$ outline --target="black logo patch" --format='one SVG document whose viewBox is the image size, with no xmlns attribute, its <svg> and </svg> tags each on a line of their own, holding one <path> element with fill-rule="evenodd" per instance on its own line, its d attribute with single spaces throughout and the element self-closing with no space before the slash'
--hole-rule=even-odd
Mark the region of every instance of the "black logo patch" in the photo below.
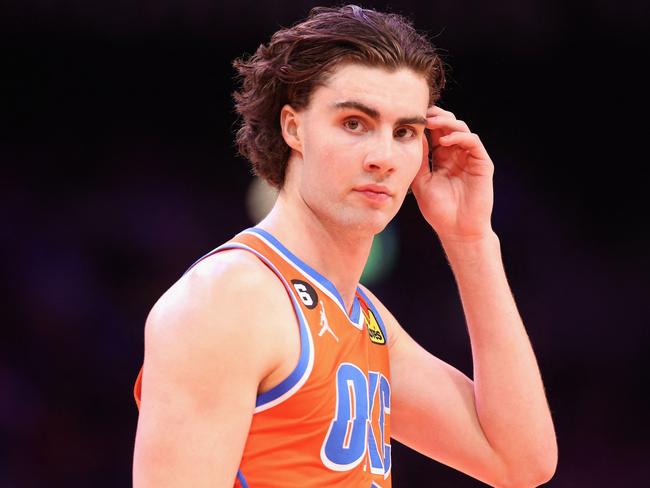
<svg viewBox="0 0 650 488">
<path fill-rule="evenodd" d="M 314 288 L 308 283 L 304 281 L 293 279 L 295 280 L 290 280 L 303 303 L 308 309 L 312 309 L 316 307 L 319 301 L 318 296 Z"/>
</svg>

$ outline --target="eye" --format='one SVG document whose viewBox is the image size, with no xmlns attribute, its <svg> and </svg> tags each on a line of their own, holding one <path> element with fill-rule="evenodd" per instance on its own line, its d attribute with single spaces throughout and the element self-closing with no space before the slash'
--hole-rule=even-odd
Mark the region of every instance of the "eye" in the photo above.
<svg viewBox="0 0 650 488">
<path fill-rule="evenodd" d="M 411 127 L 398 127 L 400 128 L 396 129 L 394 133 L 395 137 L 402 139 L 406 139 L 416 137 L 417 133 L 415 129 Z"/>
<path fill-rule="evenodd" d="M 358 119 L 354 118 L 350 118 L 345 121 L 343 125 L 347 129 L 352 132 L 357 132 L 355 133 L 363 132 L 365 128 L 361 121 Z"/>
</svg>

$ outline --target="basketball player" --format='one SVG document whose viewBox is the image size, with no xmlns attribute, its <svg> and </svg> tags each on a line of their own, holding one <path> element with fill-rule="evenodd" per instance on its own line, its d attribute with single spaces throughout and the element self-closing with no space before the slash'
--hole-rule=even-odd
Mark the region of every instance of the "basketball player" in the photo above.
<svg viewBox="0 0 650 488">
<path fill-rule="evenodd" d="M 432 46 L 401 17 L 347 6 L 314 9 L 307 20 L 278 32 L 250 58 L 235 62 L 243 84 L 235 96 L 242 123 L 237 142 L 260 176 L 280 189 L 276 205 L 263 221 L 202 258 L 156 302 L 146 324 L 144 366 L 135 388 L 140 410 L 134 457 L 135 487 L 388 487 L 391 483 L 391 438 L 496 487 L 533 487 L 548 481 L 555 471 L 557 453 L 554 430 L 536 360 L 504 274 L 498 239 L 491 227 L 493 165 L 479 137 L 452 113 L 436 106 L 444 79 L 441 61 Z M 371 292 L 358 283 L 374 238 L 396 214 L 411 187 L 422 214 L 441 241 L 458 284 L 469 331 L 474 364 L 473 380 L 421 348 Z M 426 130 L 431 131 L 432 169 L 429 165 Z"/>
</svg>

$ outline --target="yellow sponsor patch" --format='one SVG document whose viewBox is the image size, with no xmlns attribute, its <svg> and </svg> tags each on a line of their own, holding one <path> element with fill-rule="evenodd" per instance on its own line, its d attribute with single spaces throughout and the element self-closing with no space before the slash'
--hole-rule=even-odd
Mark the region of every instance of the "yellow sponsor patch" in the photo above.
<svg viewBox="0 0 650 488">
<path fill-rule="evenodd" d="M 368 332 L 368 335 L 372 343 L 383 345 L 386 343 L 384 335 L 372 311 L 369 308 L 367 311 L 363 311 Z"/>
</svg>

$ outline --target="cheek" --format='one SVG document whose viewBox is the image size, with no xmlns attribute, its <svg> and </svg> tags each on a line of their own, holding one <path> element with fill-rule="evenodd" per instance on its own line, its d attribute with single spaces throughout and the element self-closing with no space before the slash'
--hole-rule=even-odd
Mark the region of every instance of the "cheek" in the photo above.
<svg viewBox="0 0 650 488">
<path fill-rule="evenodd" d="M 335 147 L 325 144 L 321 141 L 310 144 L 304 154 L 304 168 L 302 178 L 303 189 L 307 191 L 310 199 L 318 199 L 330 193 L 339 175 L 339 168 L 337 167 L 338 157 Z"/>
<path fill-rule="evenodd" d="M 422 163 L 423 149 L 421 144 L 410 144 L 404 148 L 403 155 L 403 160 L 404 164 L 403 167 L 410 180 L 414 179 L 419 170 Z"/>
<path fill-rule="evenodd" d="M 349 168 L 350 152 L 343 144 L 332 144 L 324 138 L 310 148 L 309 157 L 309 162 L 315 172 L 321 173 L 325 172 L 329 178 L 336 178 L 339 173 L 344 171 Z"/>
</svg>

